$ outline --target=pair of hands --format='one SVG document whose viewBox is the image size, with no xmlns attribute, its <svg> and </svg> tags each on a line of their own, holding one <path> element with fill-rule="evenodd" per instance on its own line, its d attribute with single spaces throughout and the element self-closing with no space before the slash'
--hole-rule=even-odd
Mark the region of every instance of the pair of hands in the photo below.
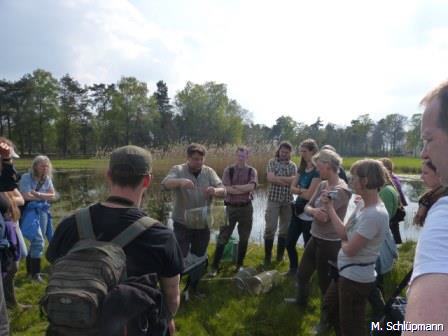
<svg viewBox="0 0 448 336">
<path fill-rule="evenodd" d="M 33 190 L 30 192 L 33 197 L 40 199 L 42 195 L 41 194 L 41 193 L 34 190 Z"/>
<path fill-rule="evenodd" d="M 183 178 L 185 179 L 181 179 L 180 184 L 180 188 L 189 190 L 194 189 L 196 188 L 193 182 L 189 179 Z M 207 195 L 211 196 L 215 196 L 216 192 L 216 190 L 214 187 L 210 186 L 208 187 L 203 189 L 203 192 Z"/>
<path fill-rule="evenodd" d="M 320 201 L 323 206 L 320 208 L 315 208 L 313 211 L 313 217 L 322 222 L 327 222 L 329 219 L 329 213 L 332 209 L 334 210 L 333 200 L 328 196 L 328 191 L 323 191 L 321 195 Z"/>
</svg>

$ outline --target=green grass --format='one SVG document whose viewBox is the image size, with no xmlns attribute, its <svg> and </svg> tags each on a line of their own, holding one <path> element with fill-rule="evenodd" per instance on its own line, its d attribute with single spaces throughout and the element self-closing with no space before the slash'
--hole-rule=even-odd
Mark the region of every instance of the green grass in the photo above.
<svg viewBox="0 0 448 336">
<path fill-rule="evenodd" d="M 101 169 L 107 166 L 107 159 L 52 159 L 53 167 L 57 170 Z M 416 174 L 420 173 L 421 163 L 421 159 L 413 157 L 390 157 L 395 166 L 395 172 L 406 174 Z M 166 158 L 154 160 L 154 174 L 164 176 L 168 171 L 172 165 L 181 163 L 185 161 L 185 157 L 181 156 L 173 157 L 167 156 Z M 219 156 L 213 156 L 211 155 L 207 157 L 206 164 L 214 168 L 218 173 L 222 173 L 224 167 L 233 162 L 233 155 Z M 270 156 L 263 157 L 259 156 L 255 156 L 251 158 L 250 163 L 260 172 L 264 172 L 265 168 Z M 26 171 L 31 165 L 31 159 L 18 159 L 13 162 L 19 171 Z M 347 171 L 356 160 L 362 159 L 365 157 L 344 157 L 343 166 Z M 299 157 L 295 156 L 292 159 L 299 164 Z"/>
<path fill-rule="evenodd" d="M 282 282 L 265 295 L 253 296 L 239 292 L 231 281 L 202 281 L 198 287 L 205 297 L 193 297 L 187 302 L 182 302 L 175 320 L 179 336 L 225 335 L 308 335 L 318 321 L 320 302 L 316 279 L 313 279 L 312 293 L 310 303 L 306 309 L 300 308 L 293 304 L 285 304 L 283 299 L 294 295 L 295 289 L 293 281 L 285 278 Z M 25 277 L 22 264 L 16 280 L 17 294 L 20 302 L 33 304 L 33 308 L 27 311 L 21 312 L 15 310 L 11 311 L 11 326 L 14 335 L 43 335 L 47 324 L 44 318 L 40 315 L 37 303 L 44 290 L 45 285 L 32 283 Z M 392 272 L 385 277 L 385 290 L 388 295 L 411 267 L 416 243 L 404 243 L 400 248 L 400 257 Z M 254 267 L 261 271 L 261 261 L 263 257 L 263 248 L 258 245 L 250 245 L 246 261 L 246 266 Z M 223 263 L 223 268 L 218 278 L 233 276 L 234 266 L 229 263 Z M 283 272 L 287 270 L 288 262 L 284 261 L 275 265 L 275 269 Z M 213 246 L 209 247 L 209 257 L 213 254 Z M 46 264 L 43 271 L 49 271 Z"/>
<path fill-rule="evenodd" d="M 420 158 L 410 157 L 390 157 L 394 165 L 394 172 L 404 174 L 419 174 L 421 170 L 421 165 L 422 161 Z M 344 168 L 348 170 L 354 162 L 360 159 L 364 159 L 366 157 L 343 157 L 343 164 Z"/>
</svg>

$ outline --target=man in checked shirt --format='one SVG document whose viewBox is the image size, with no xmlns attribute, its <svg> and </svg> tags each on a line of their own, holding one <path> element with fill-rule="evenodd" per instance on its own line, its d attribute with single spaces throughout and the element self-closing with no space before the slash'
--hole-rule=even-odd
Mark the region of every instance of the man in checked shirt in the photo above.
<svg viewBox="0 0 448 336">
<path fill-rule="evenodd" d="M 277 243 L 277 255 L 276 259 L 278 262 L 283 260 L 284 251 L 286 246 L 286 239 L 288 230 L 288 226 L 292 212 L 291 203 L 293 199 L 290 186 L 297 172 L 297 167 L 295 163 L 291 161 L 292 145 L 288 142 L 281 142 L 276 152 L 275 157 L 268 162 L 267 169 L 267 179 L 270 184 L 268 191 L 268 202 L 265 214 L 265 219 L 266 223 L 264 235 L 265 245 L 265 257 L 264 262 L 265 266 L 269 266 L 271 261 L 274 237 L 279 225 L 279 231 Z"/>
</svg>

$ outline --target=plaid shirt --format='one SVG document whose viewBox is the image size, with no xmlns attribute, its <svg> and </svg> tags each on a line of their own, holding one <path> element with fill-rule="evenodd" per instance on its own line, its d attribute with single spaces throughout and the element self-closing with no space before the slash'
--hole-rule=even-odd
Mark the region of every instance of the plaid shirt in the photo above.
<svg viewBox="0 0 448 336">
<path fill-rule="evenodd" d="M 272 158 L 268 163 L 267 168 L 267 172 L 273 172 L 277 176 L 282 176 L 286 177 L 295 176 L 297 173 L 297 167 L 295 163 L 291 161 L 287 162 L 281 162 L 276 158 Z M 282 186 L 275 184 L 271 183 L 268 190 L 268 200 L 276 202 L 291 202 L 293 199 L 293 197 L 290 190 L 290 186 Z"/>
</svg>

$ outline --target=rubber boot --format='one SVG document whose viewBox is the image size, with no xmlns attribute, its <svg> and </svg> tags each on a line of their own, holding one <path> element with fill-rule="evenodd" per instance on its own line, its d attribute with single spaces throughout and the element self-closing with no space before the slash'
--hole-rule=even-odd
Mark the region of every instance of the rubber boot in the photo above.
<svg viewBox="0 0 448 336">
<path fill-rule="evenodd" d="M 7 307 L 7 308 L 11 309 L 13 308 L 17 308 L 21 310 L 28 309 L 32 307 L 31 305 L 27 305 L 21 304 L 17 302 L 15 294 L 14 281 L 15 273 L 8 273 L 3 280 L 3 284 L 5 300 Z"/>
<path fill-rule="evenodd" d="M 265 239 L 264 245 L 265 249 L 265 251 L 264 266 L 265 266 L 269 267 L 271 264 L 272 253 L 273 245 L 273 239 Z"/>
<path fill-rule="evenodd" d="M 216 247 L 215 253 L 213 261 L 211 268 L 211 272 L 209 274 L 210 277 L 213 277 L 217 275 L 219 267 L 219 264 L 222 258 L 224 251 L 225 245 L 221 244 L 218 243 Z"/>
<path fill-rule="evenodd" d="M 31 277 L 32 274 L 31 269 L 31 257 L 28 255 L 27 254 L 26 261 L 26 267 L 27 277 Z"/>
<path fill-rule="evenodd" d="M 248 245 L 248 242 L 246 241 L 239 241 L 238 246 L 238 252 L 236 270 L 238 271 L 241 266 L 242 268 Z"/>
<path fill-rule="evenodd" d="M 282 237 L 278 237 L 277 244 L 277 254 L 276 258 L 277 262 L 279 262 L 283 261 L 283 258 L 286 246 L 286 239 Z"/>
<path fill-rule="evenodd" d="M 44 281 L 41 276 L 41 259 L 39 258 L 32 258 L 30 259 L 31 273 L 31 279 L 37 282 L 44 282 Z"/>
</svg>

